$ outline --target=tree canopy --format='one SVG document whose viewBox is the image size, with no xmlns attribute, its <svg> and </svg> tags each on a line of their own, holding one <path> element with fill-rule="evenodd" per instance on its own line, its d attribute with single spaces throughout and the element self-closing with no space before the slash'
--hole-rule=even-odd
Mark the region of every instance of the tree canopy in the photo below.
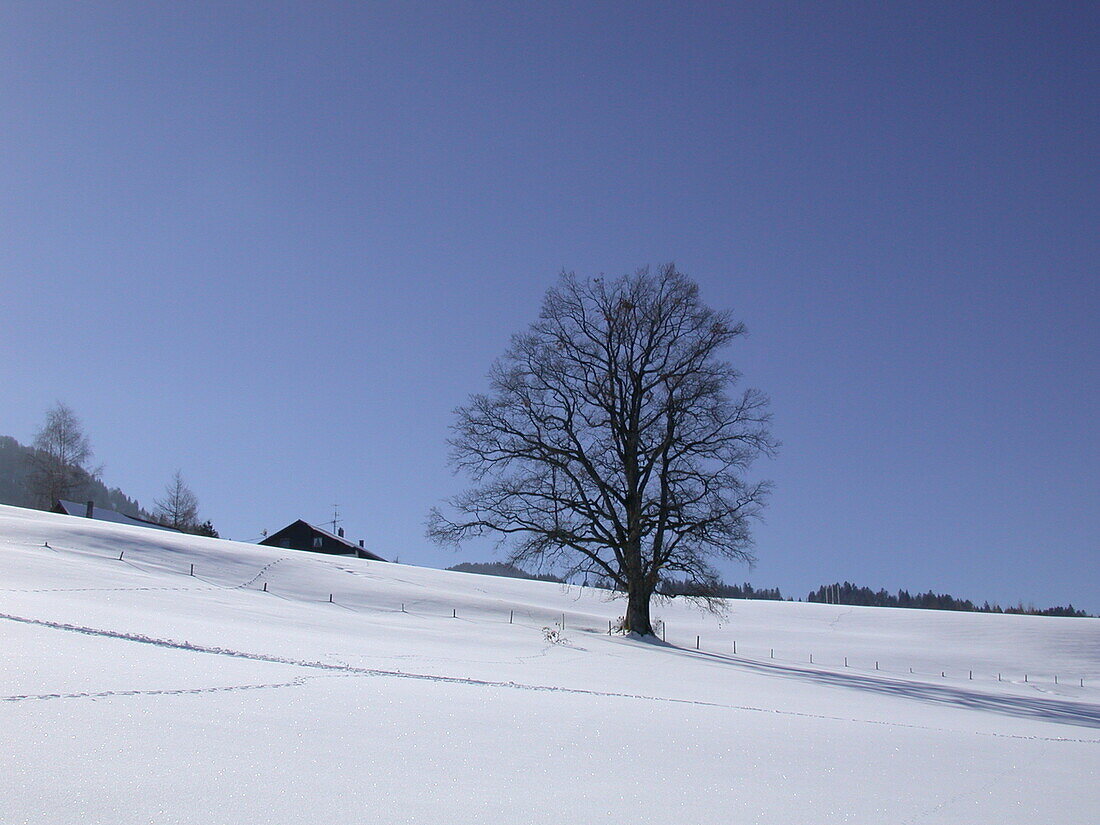
<svg viewBox="0 0 1100 825">
<path fill-rule="evenodd" d="M 57 500 L 69 498 L 83 491 L 99 472 L 87 466 L 93 455 L 90 443 L 81 423 L 72 408 L 60 401 L 47 412 L 45 422 L 36 435 L 33 444 L 34 451 L 30 456 L 30 471 L 27 481 L 32 500 L 41 508 L 50 508 Z"/>
<path fill-rule="evenodd" d="M 740 375 L 719 353 L 745 333 L 744 326 L 701 302 L 697 284 L 670 264 L 615 279 L 581 279 L 568 273 L 546 294 L 539 317 L 490 369 L 490 392 L 473 396 L 457 410 L 451 441 L 451 464 L 471 477 L 475 484 L 429 515 L 428 533 L 439 542 L 454 543 L 476 536 L 493 535 L 511 544 L 511 561 L 548 565 L 564 575 L 594 575 L 627 594 L 626 630 L 651 634 L 650 599 L 662 581 L 678 574 L 704 593 L 719 580 L 711 564 L 716 557 L 752 561 L 751 520 L 760 514 L 770 489 L 769 482 L 746 478 L 754 459 L 774 452 L 767 397 L 753 388 L 729 395 Z"/>
<path fill-rule="evenodd" d="M 155 516 L 160 523 L 187 532 L 194 532 L 198 524 L 198 499 L 183 478 L 181 471 L 177 469 L 170 482 L 166 485 L 164 497 L 155 500 L 156 510 Z"/>
</svg>

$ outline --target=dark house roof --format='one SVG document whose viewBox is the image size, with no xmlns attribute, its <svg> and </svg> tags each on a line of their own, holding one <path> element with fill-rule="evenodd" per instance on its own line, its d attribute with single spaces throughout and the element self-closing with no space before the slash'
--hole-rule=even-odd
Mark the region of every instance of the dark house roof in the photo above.
<svg viewBox="0 0 1100 825">
<path fill-rule="evenodd" d="M 81 503 L 64 500 L 57 500 L 51 512 L 67 515 L 90 518 L 96 520 L 157 529 L 175 532 L 182 532 L 174 528 L 131 516 L 112 510 L 97 506 L 92 502 Z"/>
<path fill-rule="evenodd" d="M 354 555 L 360 558 L 385 562 L 383 558 L 365 549 L 361 540 L 358 545 L 342 536 L 342 528 L 339 534 L 335 534 L 299 519 L 291 524 L 265 538 L 258 543 L 262 545 L 337 555 Z"/>
</svg>

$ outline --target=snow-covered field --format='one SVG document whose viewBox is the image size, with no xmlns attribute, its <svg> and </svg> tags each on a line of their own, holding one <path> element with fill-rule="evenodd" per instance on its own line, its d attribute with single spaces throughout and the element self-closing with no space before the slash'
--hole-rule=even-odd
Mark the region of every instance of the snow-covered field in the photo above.
<svg viewBox="0 0 1100 825">
<path fill-rule="evenodd" d="M 0 506 L 0 823 L 624 823 L 877 823 L 1098 822 L 1100 814 L 1100 621 L 737 601 L 721 619 L 681 603 L 659 605 L 668 645 L 607 636 L 607 626 L 623 609 L 600 591 L 303 553 L 172 534 Z M 563 644 L 545 639 L 564 619 Z"/>
</svg>

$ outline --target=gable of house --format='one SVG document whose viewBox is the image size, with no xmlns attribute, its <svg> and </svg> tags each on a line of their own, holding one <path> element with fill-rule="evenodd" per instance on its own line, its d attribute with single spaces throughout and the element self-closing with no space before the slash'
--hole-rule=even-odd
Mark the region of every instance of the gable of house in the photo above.
<svg viewBox="0 0 1100 825">
<path fill-rule="evenodd" d="M 261 545 L 336 555 L 350 555 L 377 561 L 386 561 L 383 558 L 365 549 L 361 541 L 358 545 L 342 536 L 323 529 L 299 519 L 287 526 L 261 540 Z"/>
</svg>

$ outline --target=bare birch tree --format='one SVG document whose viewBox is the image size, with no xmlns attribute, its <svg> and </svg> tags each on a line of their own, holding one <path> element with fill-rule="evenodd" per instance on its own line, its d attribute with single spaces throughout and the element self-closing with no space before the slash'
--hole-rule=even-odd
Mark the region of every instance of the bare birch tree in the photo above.
<svg viewBox="0 0 1100 825">
<path fill-rule="evenodd" d="M 69 406 L 60 401 L 47 412 L 45 424 L 37 433 L 33 442 L 34 450 L 30 457 L 30 472 L 28 476 L 29 491 L 37 506 L 48 509 L 58 500 L 67 499 L 83 491 L 89 481 L 97 475 L 98 471 L 87 466 L 93 455 L 90 443 L 77 416 Z"/>
<path fill-rule="evenodd" d="M 489 534 L 511 544 L 511 561 L 548 565 L 568 575 L 585 574 L 600 577 L 627 595 L 626 630 L 651 635 L 650 601 L 668 576 L 685 576 L 704 592 L 718 581 L 711 559 L 753 560 L 750 521 L 761 513 L 770 483 L 745 479 L 752 462 L 778 447 L 770 435 L 767 397 L 751 388 L 732 399 L 728 392 L 740 375 L 718 352 L 746 333 L 743 325 L 701 303 L 697 285 L 670 265 L 609 281 L 564 275 L 545 297 L 539 319 L 514 340 L 490 371 L 490 393 L 475 395 L 457 411 L 450 441 L 452 466 L 471 475 L 474 485 L 448 502 L 448 515 L 436 507 L 428 517 L 428 535 L 442 543 L 455 543 Z"/>
</svg>

